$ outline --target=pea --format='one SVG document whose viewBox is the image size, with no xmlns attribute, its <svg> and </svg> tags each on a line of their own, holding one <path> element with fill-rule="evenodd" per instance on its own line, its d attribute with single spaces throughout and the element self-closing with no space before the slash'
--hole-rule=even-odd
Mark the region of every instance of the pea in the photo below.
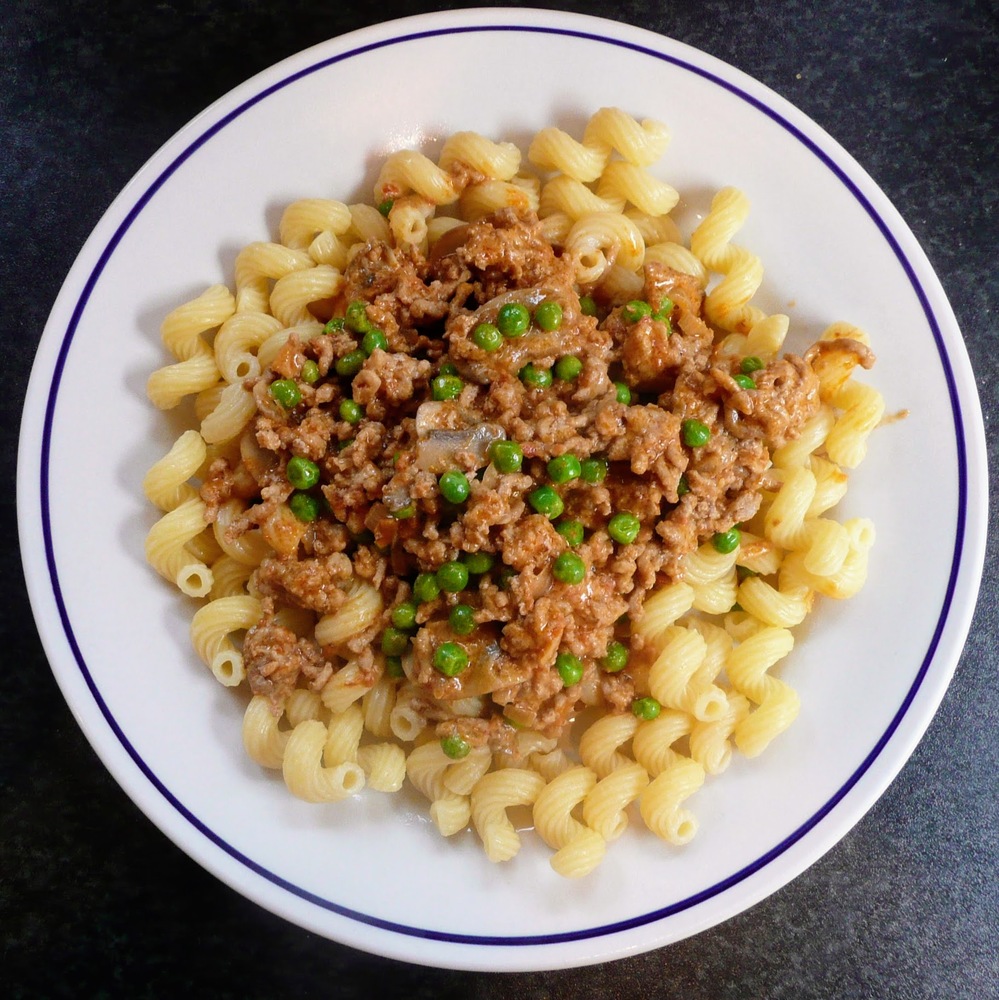
<svg viewBox="0 0 999 1000">
<path fill-rule="evenodd" d="M 364 418 L 364 411 L 362 407 L 352 399 L 344 399 L 339 406 L 339 414 L 341 418 L 348 423 L 353 425 L 358 423 Z"/>
<path fill-rule="evenodd" d="M 452 503 L 459 504 L 467 500 L 470 494 L 470 484 L 464 473 L 459 470 L 450 470 L 440 476 L 438 481 L 441 494 L 446 500 Z"/>
<path fill-rule="evenodd" d="M 443 362 L 439 368 L 439 374 L 444 375 L 454 376 L 459 374 L 457 367 L 452 362 Z"/>
<path fill-rule="evenodd" d="M 411 518 L 416 515 L 416 507 L 414 503 L 410 503 L 400 508 L 393 509 L 389 511 L 390 516 L 397 520 L 403 520 Z"/>
<path fill-rule="evenodd" d="M 733 381 L 743 389 L 748 390 L 752 390 L 756 388 L 755 382 L 751 376 L 747 374 L 737 374 L 733 376 Z"/>
<path fill-rule="evenodd" d="M 590 296 L 582 296 L 580 299 L 580 310 L 584 316 L 597 316 L 597 308 L 595 300 Z"/>
<path fill-rule="evenodd" d="M 534 321 L 537 326 L 546 331 L 553 331 L 559 328 L 562 322 L 563 312 L 561 305 L 555 300 L 545 300 L 536 307 L 534 314 Z"/>
<path fill-rule="evenodd" d="M 553 382 L 552 372 L 548 369 L 536 367 L 533 363 L 529 363 L 521 368 L 518 375 L 522 382 L 529 387 L 536 388 L 547 388 L 551 386 Z"/>
<path fill-rule="evenodd" d="M 571 653 L 559 653 L 556 658 L 555 667 L 566 687 L 579 683 L 583 675 L 583 665 L 579 658 Z"/>
<path fill-rule="evenodd" d="M 740 363 L 740 369 L 742 373 L 747 375 L 764 368 L 765 364 L 761 358 L 757 356 L 745 356 Z"/>
<path fill-rule="evenodd" d="M 661 703 L 650 695 L 633 701 L 632 706 L 632 710 L 635 716 L 641 720 L 648 721 L 654 720 L 660 714 L 662 707 Z"/>
<path fill-rule="evenodd" d="M 552 481 L 560 484 L 569 482 L 581 476 L 581 461 L 575 456 L 568 453 L 551 459 L 547 464 L 548 474 Z"/>
<path fill-rule="evenodd" d="M 553 574 L 557 580 L 564 583 L 574 585 L 582 582 L 586 574 L 586 565 L 581 557 L 572 552 L 563 552 L 555 560 L 553 567 Z"/>
<path fill-rule="evenodd" d="M 295 381 L 290 379 L 280 379 L 271 383 L 269 387 L 269 394 L 285 409 L 292 409 L 301 402 L 301 393 Z"/>
<path fill-rule="evenodd" d="M 446 757 L 453 760 L 461 760 L 468 756 L 471 751 L 471 747 L 469 743 L 461 737 L 457 735 L 451 735 L 441 738 L 440 745 Z"/>
<path fill-rule="evenodd" d="M 613 641 L 608 645 L 606 653 L 604 657 L 601 661 L 601 666 L 606 672 L 613 673 L 620 672 L 627 665 L 629 657 L 629 650 L 624 644 L 618 641 Z"/>
<path fill-rule="evenodd" d="M 394 679 L 404 678 L 405 674 L 402 664 L 401 656 L 390 655 L 385 657 L 385 670 L 387 675 Z"/>
<path fill-rule="evenodd" d="M 619 381 L 614 383 L 616 392 L 616 401 L 625 405 L 630 405 L 632 398 L 632 394 L 628 385 L 623 382 Z"/>
<path fill-rule="evenodd" d="M 388 217 L 394 204 L 394 199 L 385 199 L 377 205 L 378 210 L 384 217 Z"/>
<path fill-rule="evenodd" d="M 553 521 L 561 515 L 564 509 L 564 504 L 560 496 L 551 486 L 541 486 L 529 493 L 527 498 L 528 502 L 535 511 L 546 516 Z"/>
<path fill-rule="evenodd" d="M 672 299 L 664 295 L 661 301 L 659 309 L 653 313 L 652 319 L 669 323 L 669 319 L 675 305 Z"/>
<path fill-rule="evenodd" d="M 554 367 L 554 372 L 557 377 L 565 381 L 573 381 L 580 375 L 583 369 L 583 363 L 578 357 L 571 355 L 567 355 L 558 359 Z"/>
<path fill-rule="evenodd" d="M 400 656 L 407 650 L 409 643 L 409 636 L 403 631 L 393 626 L 384 628 L 381 639 L 381 647 L 384 654 L 388 656 Z"/>
<path fill-rule="evenodd" d="M 637 300 L 632 300 L 622 307 L 621 314 L 626 323 L 633 324 L 638 322 L 643 318 L 651 316 L 653 311 L 651 305 L 645 301 Z"/>
<path fill-rule="evenodd" d="M 520 471 L 523 459 L 523 453 L 521 447 L 516 441 L 506 440 L 499 440 L 492 443 L 488 450 L 489 458 L 498 471 L 502 473 L 514 473 Z"/>
<path fill-rule="evenodd" d="M 457 593 L 468 587 L 469 573 L 465 565 L 456 561 L 450 561 L 439 567 L 436 573 L 436 581 L 441 590 L 450 593 Z"/>
<path fill-rule="evenodd" d="M 499 349 L 503 342 L 503 336 L 496 325 L 489 323 L 479 323 L 472 332 L 472 338 L 476 345 L 488 352 L 493 352 Z"/>
<path fill-rule="evenodd" d="M 388 348 L 388 342 L 384 333 L 375 327 L 365 332 L 361 344 L 361 348 L 365 354 L 370 356 L 376 349 L 386 351 Z"/>
<path fill-rule="evenodd" d="M 457 676 L 467 668 L 469 662 L 467 653 L 460 644 L 452 642 L 444 642 L 435 650 L 433 658 L 433 666 L 440 672 L 449 677 Z"/>
<path fill-rule="evenodd" d="M 443 401 L 453 399 L 460 395 L 464 387 L 462 379 L 456 375 L 450 374 L 442 374 L 435 377 L 431 383 L 432 398 L 436 401 Z"/>
<path fill-rule="evenodd" d="M 295 456 L 288 460 L 286 468 L 286 476 L 288 480 L 296 489 L 305 490 L 315 486 L 320 480 L 320 467 L 314 462 L 301 456 Z"/>
<path fill-rule="evenodd" d="M 684 443 L 690 447 L 700 447 L 706 445 L 711 437 L 711 430 L 702 422 L 695 419 L 687 419 L 682 422 L 681 427 L 682 436 Z"/>
<path fill-rule="evenodd" d="M 474 615 L 474 610 L 470 605 L 464 604 L 457 604 L 450 611 L 448 618 L 451 629 L 458 635 L 467 635 L 474 631 L 476 627 Z"/>
<path fill-rule="evenodd" d="M 391 613 L 391 617 L 392 625 L 401 631 L 409 631 L 416 627 L 416 618 L 418 610 L 418 605 L 412 601 L 405 601 L 396 606 Z"/>
<path fill-rule="evenodd" d="M 366 358 L 364 351 L 358 349 L 349 352 L 338 359 L 335 364 L 335 371 L 342 377 L 352 377 L 360 371 Z"/>
<path fill-rule="evenodd" d="M 482 575 L 488 572 L 493 566 L 495 562 L 494 556 L 490 553 L 483 551 L 466 554 L 462 561 L 471 575 Z"/>
<path fill-rule="evenodd" d="M 301 373 L 302 380 L 308 384 L 314 384 L 320 377 L 320 370 L 318 364 L 313 360 L 310 359 L 303 362 Z"/>
<path fill-rule="evenodd" d="M 419 573 L 413 585 L 413 595 L 419 603 L 425 603 L 434 600 L 439 596 L 440 590 L 435 574 L 429 573 Z"/>
<path fill-rule="evenodd" d="M 606 478 L 608 471 L 608 464 L 606 460 L 601 458 L 590 458 L 582 461 L 580 474 L 582 479 L 587 483 L 596 484 L 601 482 Z"/>
<path fill-rule="evenodd" d="M 685 473 L 680 475 L 677 486 L 677 494 L 679 498 L 690 492 L 690 487 Z"/>
<path fill-rule="evenodd" d="M 505 303 L 498 311 L 496 325 L 504 337 L 515 338 L 524 334 L 530 324 L 530 314 L 527 308 L 520 303 Z"/>
<path fill-rule="evenodd" d="M 343 330 L 345 322 L 343 317 L 333 317 L 324 325 L 323 332 L 326 336 Z"/>
<path fill-rule="evenodd" d="M 366 307 L 366 303 L 360 300 L 355 300 L 348 305 L 345 314 L 345 326 L 354 332 L 364 334 L 374 327 L 373 326 L 367 316 Z"/>
<path fill-rule="evenodd" d="M 621 512 L 614 515 L 610 520 L 607 530 L 612 539 L 622 544 L 632 544 L 638 536 L 641 526 L 639 518 L 630 512 Z"/>
<path fill-rule="evenodd" d="M 712 538 L 712 544 L 716 551 L 722 554 L 727 554 L 733 552 L 741 544 L 741 532 L 736 526 L 727 531 L 714 534 Z"/>
<path fill-rule="evenodd" d="M 583 524 L 577 520 L 563 520 L 555 525 L 556 530 L 566 541 L 570 547 L 575 547 L 581 544 L 584 539 L 585 533 Z"/>
<path fill-rule="evenodd" d="M 307 493 L 294 493 L 288 501 L 289 508 L 298 520 L 307 523 L 315 521 L 319 516 L 321 505 L 319 499 Z"/>
</svg>

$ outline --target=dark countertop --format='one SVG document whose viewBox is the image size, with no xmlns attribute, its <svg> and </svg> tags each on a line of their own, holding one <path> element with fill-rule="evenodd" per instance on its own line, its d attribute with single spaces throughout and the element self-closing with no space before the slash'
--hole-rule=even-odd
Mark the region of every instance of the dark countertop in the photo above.
<svg viewBox="0 0 999 1000">
<path fill-rule="evenodd" d="M 943 705 L 908 764 L 867 816 L 827 855 L 782 890 L 743 914 L 674 946 L 620 962 L 573 971 L 502 976 L 439 971 L 372 958 L 300 930 L 250 903 L 203 871 L 140 814 L 98 761 L 71 716 L 50 673 L 33 625 L 20 571 L 13 489 L 4 495 L 1 621 L 5 679 L 0 696 L 0 974 L 9 996 L 363 996 L 521 998 L 999 997 L 999 653 L 997 649 L 996 487 L 992 485 L 991 537 L 982 593 L 968 644 Z M 125 182 L 171 134 L 207 104 L 259 70 L 300 49 L 366 24 L 429 9 L 416 3 L 322 5 L 258 0 L 142 3 L 119 0 L 27 0 L 8 6 L 0 28 L 0 228 L 0 328 L 5 389 L 1 397 L 0 451 L 5 481 L 14 482 L 19 415 L 33 354 L 57 290 L 86 237 Z M 988 431 L 999 416 L 996 310 L 999 305 L 999 11 L 991 1 L 915 0 L 899 8 L 855 0 L 626 2 L 571 5 L 670 35 L 738 66 L 789 99 L 839 140 L 874 177 L 916 233 L 954 306 L 979 382 Z M 999 463 L 995 438 L 988 438 L 991 463 Z"/>
</svg>

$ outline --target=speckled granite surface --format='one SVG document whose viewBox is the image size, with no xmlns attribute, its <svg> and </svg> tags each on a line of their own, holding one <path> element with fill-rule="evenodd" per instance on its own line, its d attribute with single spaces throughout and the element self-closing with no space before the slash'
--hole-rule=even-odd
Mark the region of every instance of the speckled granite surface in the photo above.
<svg viewBox="0 0 999 1000">
<path fill-rule="evenodd" d="M 414 3 L 324 5 L 225 0 L 152 3 L 28 1 L 6 5 L 0 25 L 0 332 L 5 393 L 0 394 L 0 454 L 3 476 L 0 632 L 3 653 L 0 722 L 0 975 L 6 995 L 30 997 L 127 996 L 495 998 L 811 998 L 999 997 L 999 670 L 994 485 L 989 553 L 980 605 L 953 686 L 913 757 L 874 808 L 842 842 L 793 883 L 747 912 L 692 939 L 633 959 L 577 971 L 500 976 L 445 972 L 379 960 L 312 936 L 255 907 L 203 871 L 164 838 L 127 799 L 90 750 L 56 688 L 31 621 L 17 553 L 13 489 L 18 421 L 32 356 L 52 300 L 86 236 L 128 177 L 182 124 L 226 90 L 287 54 L 368 23 L 429 9 Z M 571 7 L 661 31 L 731 62 L 790 99 L 847 147 L 883 188 L 920 239 L 956 310 L 979 381 L 993 467 L 999 458 L 992 434 L 999 411 L 996 311 L 999 300 L 999 13 L 994 3 L 915 0 L 904 5 L 835 0 L 830 3 L 705 0 L 698 3 L 592 2 Z"/>
</svg>

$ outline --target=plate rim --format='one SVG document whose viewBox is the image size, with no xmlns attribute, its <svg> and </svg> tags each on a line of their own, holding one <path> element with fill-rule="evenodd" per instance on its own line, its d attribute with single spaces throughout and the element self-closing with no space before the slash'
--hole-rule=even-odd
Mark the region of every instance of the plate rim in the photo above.
<svg viewBox="0 0 999 1000">
<path fill-rule="evenodd" d="M 61 644 L 43 626 L 55 605 L 65 641 L 105 723 L 140 774 L 175 811 L 217 850 L 277 888 L 337 916 L 417 941 L 519 953 L 541 947 L 544 964 L 492 963 L 488 965 L 434 962 L 457 968 L 551 968 L 550 949 L 633 931 L 689 910 L 762 872 L 777 858 L 799 843 L 853 792 L 878 761 L 884 770 L 834 829 L 814 838 L 809 857 L 757 894 L 708 926 L 739 913 L 802 872 L 857 823 L 903 766 L 933 718 L 953 675 L 970 625 L 984 562 L 986 506 L 983 483 L 968 455 L 984 455 L 984 428 L 970 367 L 957 323 L 937 275 L 903 219 L 863 168 L 814 121 L 767 86 L 737 68 L 675 39 L 621 22 L 585 15 L 519 8 L 490 8 L 418 15 L 365 28 L 321 42 L 267 68 L 219 98 L 166 141 L 134 175 L 110 205 L 80 251 L 56 299 L 38 347 L 25 402 L 18 453 L 18 519 L 23 561 L 33 612 L 54 675 L 80 726 L 120 786 L 170 839 L 226 883 L 234 884 L 204 850 L 195 851 L 188 837 L 169 828 L 137 798 L 133 775 L 123 777 L 122 761 L 108 762 L 108 752 L 68 686 Z M 852 776 L 824 806 L 762 857 L 703 891 L 660 910 L 604 926 L 549 935 L 507 936 L 458 935 L 397 924 L 323 899 L 269 871 L 228 844 L 188 810 L 158 778 L 134 748 L 105 703 L 78 647 L 60 589 L 49 514 L 48 478 L 54 411 L 68 352 L 92 292 L 121 239 L 149 201 L 181 164 L 226 125 L 279 89 L 330 65 L 379 48 L 438 36 L 497 31 L 550 33 L 624 47 L 691 71 L 728 90 L 781 125 L 825 164 L 863 207 L 901 264 L 930 328 L 946 380 L 955 427 L 959 475 L 958 520 L 948 586 L 929 647 L 903 701 L 887 729 Z M 902 749 L 885 767 L 881 754 L 906 721 L 915 724 Z M 348 944 L 417 962 L 428 960 L 410 948 L 384 949 L 336 935 Z M 237 879 L 240 893 L 303 927 L 303 919 L 255 893 Z M 41 530 L 49 593 L 38 566 L 37 538 L 30 519 L 37 514 L 35 487 L 42 512 Z M 923 688 L 947 630 L 953 633 L 932 691 Z M 31 456 L 32 434 L 37 433 L 37 397 L 46 397 L 41 431 L 42 462 Z M 916 721 L 908 717 L 913 701 L 921 694 L 931 701 Z M 43 360 L 59 344 L 55 369 L 45 370 Z M 64 331 L 58 320 L 75 296 L 75 303 Z M 953 600 L 962 585 L 969 600 L 956 607 Z M 621 953 L 657 946 L 655 941 L 622 949 Z M 954 344 L 944 341 L 944 326 L 957 336 Z M 585 964 L 590 958 L 566 959 L 565 965 Z M 317 924 L 310 929 L 331 937 L 329 929 Z M 169 164 L 160 170 L 157 162 L 169 154 Z M 693 928 L 669 940 L 676 940 L 702 928 Z M 94 246 L 104 245 L 94 264 Z M 73 291 L 89 268 L 78 294 Z"/>
</svg>

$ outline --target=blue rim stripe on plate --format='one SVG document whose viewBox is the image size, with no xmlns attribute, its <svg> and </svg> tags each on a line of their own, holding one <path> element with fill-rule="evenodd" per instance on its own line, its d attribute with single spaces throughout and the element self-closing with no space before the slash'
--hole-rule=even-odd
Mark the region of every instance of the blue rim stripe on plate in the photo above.
<svg viewBox="0 0 999 1000">
<path fill-rule="evenodd" d="M 871 767 L 901 723 L 920 688 L 937 649 L 950 612 L 960 567 L 967 519 L 967 466 L 964 422 L 953 373 L 937 320 L 913 267 L 880 214 L 835 160 L 776 110 L 729 81 L 684 60 L 634 43 L 590 32 L 541 26 L 495 24 L 438 29 L 410 33 L 359 47 L 322 60 L 288 76 L 259 92 L 202 132 L 145 189 L 108 242 L 87 279 L 72 314 L 56 362 L 45 413 L 40 464 L 40 503 L 45 553 L 54 596 L 66 638 L 90 692 L 114 735 L 146 778 L 181 815 L 218 848 L 262 878 L 315 905 L 361 923 L 413 937 L 459 944 L 513 946 L 542 945 L 576 941 L 625 931 L 660 920 L 700 904 L 755 874 L 799 841 L 836 807 Z M 502 936 L 456 934 L 413 927 L 365 914 L 321 897 L 276 875 L 235 849 L 194 815 L 161 781 L 133 747 L 103 699 L 79 649 L 61 591 L 52 538 L 49 503 L 49 471 L 54 414 L 67 355 L 93 289 L 122 238 L 151 199 L 182 164 L 204 144 L 243 113 L 273 93 L 323 68 L 378 49 L 439 36 L 487 32 L 521 32 L 560 35 L 616 46 L 672 64 L 718 85 L 773 120 L 817 157 L 853 195 L 882 234 L 908 278 L 932 332 L 946 379 L 955 426 L 958 468 L 958 513 L 951 571 L 937 624 L 913 683 L 891 723 L 863 762 L 832 798 L 808 820 L 764 855 L 731 876 L 681 901 L 634 918 L 582 930 L 546 935 Z"/>
</svg>

